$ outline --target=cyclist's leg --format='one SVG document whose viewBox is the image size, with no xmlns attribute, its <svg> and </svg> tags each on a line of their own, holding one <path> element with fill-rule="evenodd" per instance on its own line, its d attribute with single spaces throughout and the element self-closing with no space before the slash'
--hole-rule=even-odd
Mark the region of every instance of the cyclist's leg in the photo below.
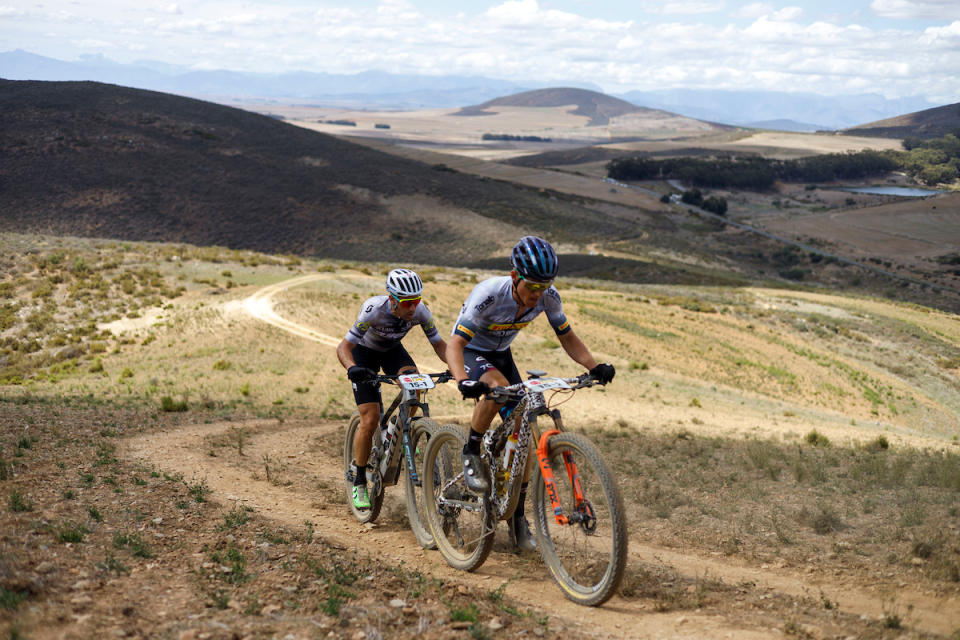
<svg viewBox="0 0 960 640">
<path fill-rule="evenodd" d="M 354 461 L 357 470 L 354 481 L 353 502 L 357 509 L 370 509 L 370 500 L 366 480 L 367 465 L 372 445 L 373 436 L 379 422 L 382 406 L 378 383 L 353 383 L 354 398 L 357 404 L 360 421 L 353 440 Z M 353 356 L 357 365 L 376 371 L 381 369 L 382 353 L 357 345 L 353 350 Z"/>
<path fill-rule="evenodd" d="M 466 347 L 464 351 L 464 366 L 469 379 L 484 382 L 492 387 L 509 385 L 519 380 L 519 373 L 516 374 L 517 380 L 511 382 L 511 373 L 516 372 L 509 349 L 503 352 L 480 352 Z M 482 397 L 478 402 L 474 410 L 471 422 L 471 430 L 482 436 L 488 429 L 493 419 L 503 405 Z"/>
</svg>

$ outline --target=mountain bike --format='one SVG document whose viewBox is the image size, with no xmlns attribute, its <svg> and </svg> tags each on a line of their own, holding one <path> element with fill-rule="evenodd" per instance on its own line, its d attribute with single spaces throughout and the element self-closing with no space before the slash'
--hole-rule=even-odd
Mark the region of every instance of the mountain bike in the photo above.
<svg viewBox="0 0 960 640">
<path fill-rule="evenodd" d="M 546 372 L 528 371 L 530 378 L 522 383 L 492 389 L 486 396 L 500 403 L 515 399 L 519 401 L 512 413 L 484 435 L 480 456 L 490 471 L 490 491 L 482 496 L 467 490 L 460 455 L 467 436 L 459 425 L 444 425 L 434 433 L 425 450 L 422 471 L 426 521 L 437 547 L 450 566 L 471 572 L 483 564 L 492 549 L 496 522 L 510 517 L 517 505 L 528 456 L 532 448 L 538 464 L 531 481 L 531 501 L 537 546 L 551 575 L 568 598 L 582 605 L 597 606 L 610 598 L 620 584 L 626 565 L 628 538 L 621 492 L 596 447 L 583 435 L 564 432 L 560 411 L 548 405 L 555 397 L 598 383 L 589 373 L 575 378 L 544 377 Z M 546 415 L 553 421 L 548 430 L 541 431 L 537 419 Z"/>
<path fill-rule="evenodd" d="M 353 505 L 351 493 L 356 472 L 354 460 L 354 437 L 360 423 L 359 413 L 355 412 L 351 418 L 345 435 L 344 456 L 347 502 L 355 518 L 362 523 L 374 522 L 380 514 L 386 486 L 396 486 L 402 474 L 405 480 L 406 508 L 409 522 L 419 544 L 425 548 L 433 548 L 434 542 L 429 530 L 422 522 L 423 507 L 422 480 L 418 472 L 422 465 L 422 454 L 427 442 L 438 428 L 436 424 L 429 416 L 429 406 L 422 398 L 430 388 L 453 378 L 449 372 L 428 374 L 412 373 L 393 375 L 377 375 L 371 382 L 392 384 L 400 387 L 400 391 L 386 411 L 381 410 L 380 422 L 374 433 L 372 447 L 367 464 L 367 477 L 370 488 L 370 510 L 358 510 Z M 421 409 L 423 415 L 415 418 L 411 414 L 415 408 Z"/>
</svg>

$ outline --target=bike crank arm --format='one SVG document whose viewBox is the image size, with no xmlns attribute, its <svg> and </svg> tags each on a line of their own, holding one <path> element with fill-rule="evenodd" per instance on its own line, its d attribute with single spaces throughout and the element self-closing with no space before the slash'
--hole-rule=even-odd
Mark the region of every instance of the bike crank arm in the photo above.
<svg viewBox="0 0 960 640">
<path fill-rule="evenodd" d="M 439 506 L 449 508 L 457 508 L 472 512 L 481 512 L 481 505 L 476 502 L 444 498 L 440 498 L 437 502 Z"/>
</svg>

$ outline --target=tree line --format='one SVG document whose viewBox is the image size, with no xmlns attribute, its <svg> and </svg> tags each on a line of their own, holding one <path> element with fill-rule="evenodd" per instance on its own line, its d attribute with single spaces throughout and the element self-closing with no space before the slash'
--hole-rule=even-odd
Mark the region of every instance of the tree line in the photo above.
<svg viewBox="0 0 960 640">
<path fill-rule="evenodd" d="M 658 159 L 639 157 L 618 158 L 610 161 L 606 166 L 608 177 L 619 180 L 677 179 L 697 187 L 742 189 L 761 191 L 771 189 L 776 181 L 809 183 L 853 180 L 883 176 L 893 171 L 900 170 L 928 185 L 954 182 L 960 175 L 960 130 L 940 138 L 925 140 L 909 137 L 902 142 L 906 151 L 880 151 L 868 150 L 852 153 L 833 153 L 788 160 L 770 159 L 752 155 L 721 155 L 713 157 L 685 157 Z"/>
</svg>

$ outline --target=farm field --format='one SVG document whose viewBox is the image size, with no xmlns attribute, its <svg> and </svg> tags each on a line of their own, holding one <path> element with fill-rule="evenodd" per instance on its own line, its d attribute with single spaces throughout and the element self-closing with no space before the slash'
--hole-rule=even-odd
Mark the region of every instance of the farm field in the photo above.
<svg viewBox="0 0 960 640">
<path fill-rule="evenodd" d="M 558 284 L 570 322 L 598 357 L 616 364 L 618 376 L 609 387 L 582 391 L 561 406 L 567 426 L 592 438 L 616 472 L 628 506 L 631 543 L 627 576 L 617 596 L 602 609 L 585 609 L 564 601 L 536 554 L 514 555 L 501 530 L 492 558 L 474 575 L 451 571 L 436 552 L 420 550 L 407 527 L 398 486 L 376 527 L 353 522 L 344 503 L 341 462 L 342 430 L 353 407 L 348 385 L 332 351 L 366 297 L 379 292 L 388 264 L 314 260 L 216 248 L 3 234 L 0 472 L 4 508 L 0 514 L 0 632 L 13 637 L 225 637 L 227 628 L 248 636 L 492 637 L 504 633 L 551 637 L 779 637 L 950 638 L 960 629 L 960 421 L 960 326 L 955 315 L 920 306 L 802 289 L 628 284 L 561 278 Z M 472 284 L 496 272 L 413 264 L 426 280 L 425 298 L 446 334 Z M 542 319 L 521 334 L 513 347 L 521 368 L 541 368 L 558 375 L 577 374 Z M 450 387 L 434 390 L 429 398 L 436 421 L 466 423 L 471 408 Z M 414 331 L 405 343 L 425 371 L 443 369 L 425 340 Z"/>
</svg>

